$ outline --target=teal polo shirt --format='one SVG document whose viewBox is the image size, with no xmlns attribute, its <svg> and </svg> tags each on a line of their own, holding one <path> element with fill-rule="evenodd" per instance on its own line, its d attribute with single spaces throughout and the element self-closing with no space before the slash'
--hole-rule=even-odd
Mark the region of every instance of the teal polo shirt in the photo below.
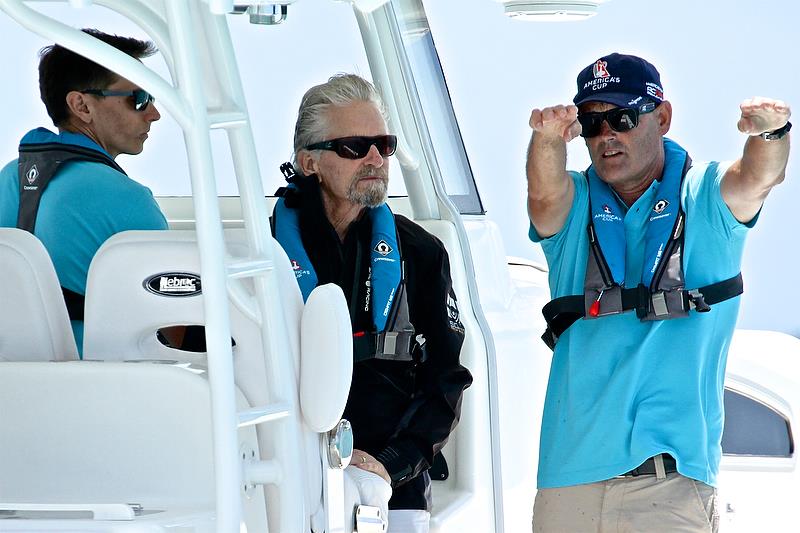
<svg viewBox="0 0 800 533">
<path fill-rule="evenodd" d="M 553 355 L 542 421 L 538 475 L 538 488 L 553 488 L 600 481 L 625 473 L 658 453 L 668 453 L 676 458 L 678 471 L 686 476 L 715 486 L 720 459 L 723 424 L 723 388 L 727 353 L 737 318 L 739 297 L 715 305 L 709 313 L 690 312 L 689 318 L 642 322 L 631 312 L 589 320 L 578 320 L 560 337 Z M 697 288 L 735 276 L 739 272 L 745 237 L 755 220 L 746 225 L 737 221 L 721 197 L 720 183 L 728 164 L 696 162 L 687 174 L 681 192 L 681 202 L 687 218 L 683 260 L 686 288 Z M 575 188 L 573 204 L 563 229 L 555 235 L 542 240 L 531 225 L 529 235 L 533 242 L 541 242 L 549 267 L 551 297 L 582 294 L 588 252 L 589 193 L 585 177 L 579 172 L 570 172 Z M 643 271 L 646 222 L 658 198 L 659 181 L 655 183 L 630 207 L 624 217 L 626 241 L 626 287 L 638 285 Z"/>
<path fill-rule="evenodd" d="M 35 226 L 34 233 L 45 246 L 53 262 L 61 286 L 80 294 L 85 294 L 88 268 L 98 248 L 111 236 L 124 230 L 168 230 L 167 222 L 149 189 L 109 166 L 100 163 L 80 161 L 63 164 L 42 195 Z M 0 227 L 16 227 L 19 208 L 19 184 L 17 159 L 7 164 L 0 172 Z M 81 134 L 63 132 L 59 135 L 65 142 L 87 146 L 102 152 L 101 147 Z M 78 349 L 82 349 L 83 321 L 71 321 Z"/>
</svg>

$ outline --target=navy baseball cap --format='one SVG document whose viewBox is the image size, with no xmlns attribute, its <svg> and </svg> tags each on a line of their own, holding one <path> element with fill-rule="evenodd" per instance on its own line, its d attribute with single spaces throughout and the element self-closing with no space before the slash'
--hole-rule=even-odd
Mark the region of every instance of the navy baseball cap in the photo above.
<svg viewBox="0 0 800 533">
<path fill-rule="evenodd" d="M 592 64 L 583 69 L 577 77 L 577 93 L 573 100 L 575 106 L 586 102 L 593 101 L 609 103 L 621 107 L 630 107 L 644 103 L 648 100 L 659 103 L 665 99 L 659 73 L 653 65 L 644 59 L 635 56 L 613 53 L 600 58 Z"/>
</svg>

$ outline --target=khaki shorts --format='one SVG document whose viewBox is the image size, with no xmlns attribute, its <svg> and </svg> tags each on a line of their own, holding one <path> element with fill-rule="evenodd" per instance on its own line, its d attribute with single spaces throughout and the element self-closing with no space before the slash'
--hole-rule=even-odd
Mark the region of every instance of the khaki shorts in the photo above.
<svg viewBox="0 0 800 533">
<path fill-rule="evenodd" d="M 633 533 L 637 532 L 654 533 L 718 533 L 719 519 L 716 504 L 716 489 L 703 483 L 683 476 L 677 473 L 670 473 L 662 480 L 653 475 L 614 478 L 602 482 L 552 489 L 540 489 L 536 495 L 533 514 L 533 533 Z"/>
</svg>

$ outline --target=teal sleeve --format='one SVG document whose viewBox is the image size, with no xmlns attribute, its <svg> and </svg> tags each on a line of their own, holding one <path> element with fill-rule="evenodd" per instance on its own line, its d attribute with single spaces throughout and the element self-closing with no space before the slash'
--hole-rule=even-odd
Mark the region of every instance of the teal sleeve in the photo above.
<svg viewBox="0 0 800 533">
<path fill-rule="evenodd" d="M 745 233 L 757 223 L 758 215 L 746 224 L 741 223 L 736 219 L 722 197 L 721 186 L 725 174 L 732 162 L 709 162 L 699 164 L 691 168 L 687 177 L 687 186 L 684 206 L 685 210 L 701 216 L 710 228 L 726 238 Z"/>
</svg>

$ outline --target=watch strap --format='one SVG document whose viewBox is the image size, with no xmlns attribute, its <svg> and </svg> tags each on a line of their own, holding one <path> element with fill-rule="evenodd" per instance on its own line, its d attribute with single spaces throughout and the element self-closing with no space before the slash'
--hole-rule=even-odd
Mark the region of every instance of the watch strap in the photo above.
<svg viewBox="0 0 800 533">
<path fill-rule="evenodd" d="M 792 124 L 788 120 L 785 125 L 777 129 L 770 132 L 764 132 L 759 135 L 765 140 L 772 141 L 781 139 L 791 130 Z"/>
</svg>

